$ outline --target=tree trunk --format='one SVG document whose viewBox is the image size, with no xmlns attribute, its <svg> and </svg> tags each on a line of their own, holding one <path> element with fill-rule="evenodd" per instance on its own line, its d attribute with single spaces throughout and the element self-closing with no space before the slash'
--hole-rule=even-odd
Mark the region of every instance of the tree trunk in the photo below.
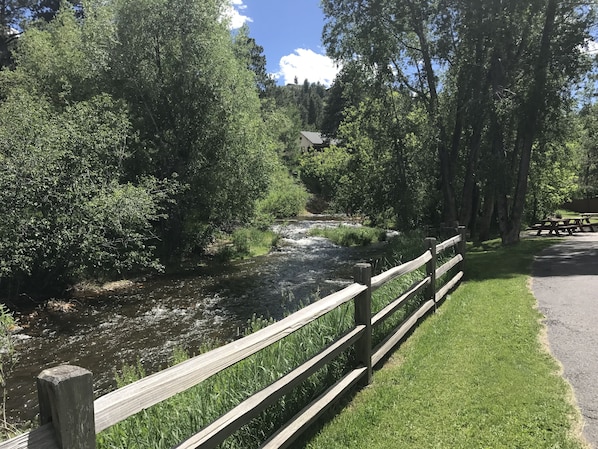
<svg viewBox="0 0 598 449">
<path fill-rule="evenodd" d="M 521 152 L 519 162 L 517 181 L 510 215 L 501 217 L 505 220 L 504 226 L 501 230 L 501 236 L 503 244 L 511 244 L 517 242 L 519 238 L 525 203 L 533 144 L 536 138 L 537 131 L 545 117 L 546 109 L 545 94 L 548 68 L 550 60 L 550 48 L 554 27 L 557 4 L 557 0 L 548 0 L 544 25 L 537 62 L 534 71 L 534 80 L 529 97 L 524 110 L 524 114 L 520 121 L 518 142 L 521 146 Z"/>
<path fill-rule="evenodd" d="M 466 118 L 471 124 L 472 133 L 469 142 L 469 148 L 461 198 L 460 223 L 473 229 L 472 224 L 479 209 L 479 186 L 476 186 L 476 182 L 481 150 L 484 127 L 487 117 L 485 112 L 487 93 L 490 86 L 490 78 L 483 68 L 488 55 L 488 50 L 479 39 L 475 47 L 475 67 L 464 82 L 470 86 L 468 95 L 471 105 Z M 468 66 L 461 70 L 471 70 Z"/>
<path fill-rule="evenodd" d="M 457 217 L 456 198 L 454 188 L 454 177 L 451 168 L 451 155 L 447 143 L 447 138 L 448 134 L 442 122 L 440 115 L 436 80 L 430 48 L 426 33 L 426 28 L 423 23 L 424 19 L 421 13 L 414 2 L 409 2 L 409 6 L 411 10 L 414 31 L 418 38 L 424 66 L 425 76 L 425 82 L 428 84 L 429 96 L 428 112 L 434 125 L 438 132 L 438 139 L 437 150 L 440 167 L 440 179 L 443 201 L 443 219 L 445 223 L 457 221 Z"/>
<path fill-rule="evenodd" d="M 483 206 L 482 215 L 479 221 L 479 240 L 481 241 L 490 240 L 490 231 L 493 217 L 495 209 L 495 190 L 493 186 L 488 185 L 486 188 Z"/>
<path fill-rule="evenodd" d="M 464 181 L 462 195 L 460 215 L 459 219 L 460 223 L 468 227 L 476 210 L 474 207 L 474 195 L 476 174 L 481 146 L 482 134 L 482 120 L 478 119 L 474 125 L 473 134 L 471 140 Z"/>
<path fill-rule="evenodd" d="M 505 146 L 505 127 L 500 118 L 496 106 L 498 99 L 502 98 L 505 94 L 505 87 L 507 83 L 504 66 L 505 60 L 499 49 L 495 49 L 491 60 L 489 76 L 493 101 L 490 106 L 489 117 L 490 124 L 489 126 L 490 132 L 489 136 L 491 149 L 490 156 L 492 159 L 488 168 L 487 166 L 487 178 L 491 188 L 493 201 L 492 208 L 496 207 L 496 210 L 501 238 L 507 231 L 509 211 L 508 196 L 510 190 L 509 175 L 509 171 L 507 167 L 508 157 Z"/>
</svg>

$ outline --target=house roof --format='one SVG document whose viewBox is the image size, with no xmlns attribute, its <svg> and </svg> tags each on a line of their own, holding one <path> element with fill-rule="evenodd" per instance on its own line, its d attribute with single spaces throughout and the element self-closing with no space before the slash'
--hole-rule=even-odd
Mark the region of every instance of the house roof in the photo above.
<svg viewBox="0 0 598 449">
<path fill-rule="evenodd" d="M 301 131 L 301 135 L 309 141 L 314 145 L 323 145 L 324 143 L 321 133 L 317 132 Z"/>
</svg>

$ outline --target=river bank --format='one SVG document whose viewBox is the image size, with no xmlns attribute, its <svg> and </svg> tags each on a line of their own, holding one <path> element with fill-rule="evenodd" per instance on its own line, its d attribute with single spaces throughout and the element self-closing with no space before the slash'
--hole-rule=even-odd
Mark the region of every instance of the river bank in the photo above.
<svg viewBox="0 0 598 449">
<path fill-rule="evenodd" d="M 243 333 L 249 320 L 255 316 L 277 319 L 324 295 L 343 287 L 351 282 L 351 270 L 354 263 L 376 259 L 384 254 L 385 244 L 352 248 L 340 247 L 321 237 L 308 236 L 309 229 L 318 226 L 338 226 L 339 221 L 319 219 L 278 223 L 273 230 L 281 235 L 279 247 L 269 255 L 234 262 L 205 264 L 181 273 L 146 278 L 139 282 L 124 285 L 124 289 L 72 298 L 55 298 L 56 301 L 72 301 L 74 306 L 67 313 L 55 312 L 42 307 L 34 308 L 17 340 L 18 362 L 8 381 L 7 415 L 11 422 L 25 422 L 36 417 L 35 378 L 43 369 L 63 363 L 78 365 L 90 370 L 94 376 L 94 388 L 97 396 L 115 388 L 114 374 L 125 364 L 140 363 L 148 374 L 166 366 L 176 348 L 182 348 L 194 354 L 201 346 L 214 341 L 231 341 Z"/>
</svg>

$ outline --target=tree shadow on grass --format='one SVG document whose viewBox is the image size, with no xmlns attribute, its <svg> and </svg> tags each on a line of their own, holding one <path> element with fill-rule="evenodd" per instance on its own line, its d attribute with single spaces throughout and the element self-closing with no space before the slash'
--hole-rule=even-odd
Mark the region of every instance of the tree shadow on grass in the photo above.
<svg viewBox="0 0 598 449">
<path fill-rule="evenodd" d="M 471 245 L 466 256 L 465 278 L 470 281 L 481 281 L 491 279 L 510 278 L 514 276 L 532 274 L 536 277 L 557 276 L 598 275 L 598 239 L 593 235 L 577 235 L 572 238 L 564 239 L 548 238 L 537 238 L 523 239 L 515 245 L 502 246 L 499 240 L 494 240 Z"/>
<path fill-rule="evenodd" d="M 532 263 L 536 254 L 540 253 L 548 247 L 554 244 L 556 240 L 540 239 L 524 239 L 513 245 L 503 246 L 498 239 L 485 242 L 477 243 L 468 247 L 468 251 L 465 257 L 465 268 L 464 272 L 466 281 L 482 281 L 492 279 L 508 279 L 517 276 L 530 274 Z"/>
</svg>

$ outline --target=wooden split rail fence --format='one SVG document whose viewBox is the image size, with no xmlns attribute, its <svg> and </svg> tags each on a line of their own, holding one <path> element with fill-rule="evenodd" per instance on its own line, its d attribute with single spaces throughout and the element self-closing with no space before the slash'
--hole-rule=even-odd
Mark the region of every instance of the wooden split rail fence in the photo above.
<svg viewBox="0 0 598 449">
<path fill-rule="evenodd" d="M 357 264 L 354 270 L 354 283 L 253 334 L 154 374 L 93 400 L 92 374 L 83 368 L 65 365 L 45 370 L 37 378 L 40 415 L 40 427 L 0 444 L 0 449 L 90 449 L 96 447 L 96 434 L 133 415 L 192 387 L 240 361 L 277 342 L 343 304 L 354 301 L 354 326 L 314 357 L 266 388 L 253 395 L 192 437 L 175 447 L 182 449 L 215 447 L 261 412 L 348 348 L 354 347 L 356 365 L 341 379 L 317 398 L 263 444 L 263 448 L 287 447 L 337 399 L 355 386 L 365 386 L 371 382 L 372 370 L 405 336 L 423 316 L 436 306 L 462 280 L 465 251 L 465 227 L 459 227 L 459 234 L 439 244 L 432 238 L 426 239 L 427 250 L 420 257 L 372 277 L 370 264 Z M 371 313 L 371 292 L 391 281 L 425 266 L 426 275 L 375 315 Z M 372 349 L 372 328 L 383 322 L 404 306 L 408 300 L 421 292 L 425 298 L 419 307 L 376 347 Z M 456 256 L 437 268 L 437 255 L 452 247 L 457 247 Z M 440 288 L 436 289 L 436 281 L 457 266 L 457 273 Z"/>
</svg>

